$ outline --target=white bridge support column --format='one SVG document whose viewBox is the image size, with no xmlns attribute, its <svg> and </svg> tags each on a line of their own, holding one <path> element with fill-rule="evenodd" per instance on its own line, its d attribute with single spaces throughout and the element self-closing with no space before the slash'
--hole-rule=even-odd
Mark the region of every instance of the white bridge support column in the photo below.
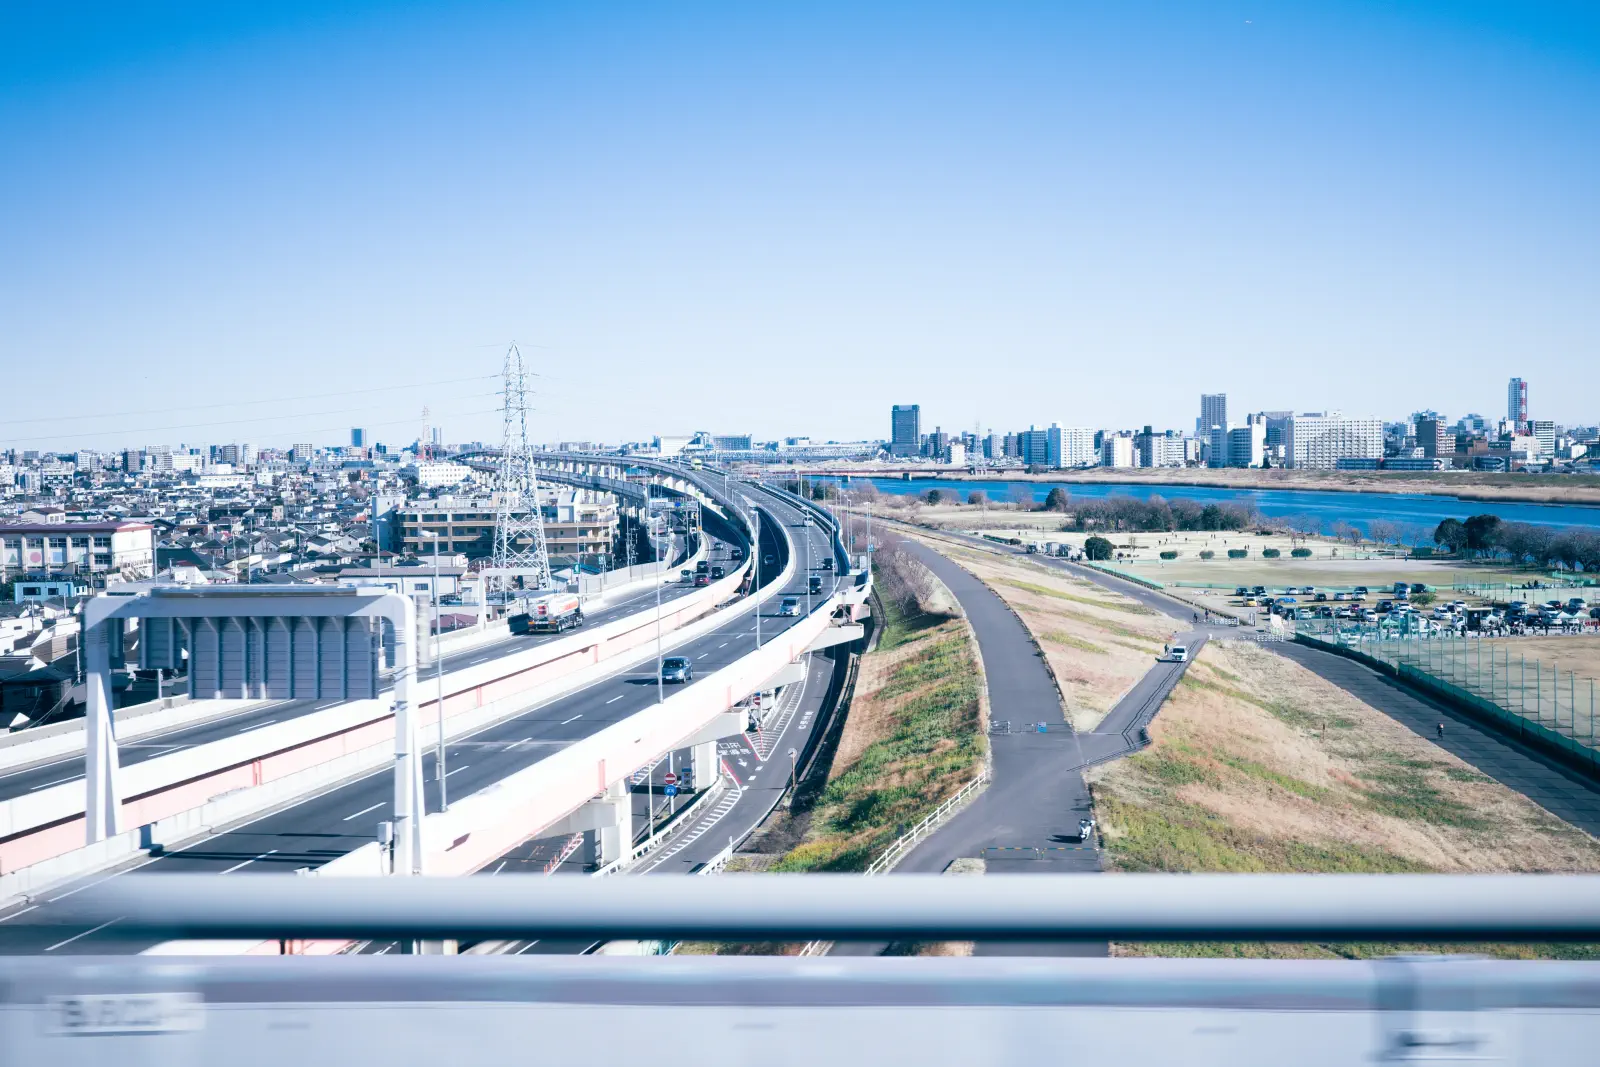
<svg viewBox="0 0 1600 1067">
<path fill-rule="evenodd" d="M 121 795 L 118 785 L 119 759 L 113 726 L 110 657 L 110 640 L 121 631 L 115 621 L 108 619 L 88 627 L 84 637 L 86 696 L 86 843 L 93 844 L 120 833 Z"/>
<path fill-rule="evenodd" d="M 721 770 L 718 754 L 718 744 L 716 740 L 709 740 L 692 745 L 691 752 L 692 781 L 696 792 L 705 790 L 715 781 Z"/>
<path fill-rule="evenodd" d="M 591 861 L 603 866 L 621 858 L 631 848 L 633 839 L 633 804 L 628 779 L 624 778 L 610 785 L 605 792 L 586 803 L 563 819 L 539 832 L 539 837 L 557 837 L 580 833 L 589 835 L 588 847 Z"/>
</svg>

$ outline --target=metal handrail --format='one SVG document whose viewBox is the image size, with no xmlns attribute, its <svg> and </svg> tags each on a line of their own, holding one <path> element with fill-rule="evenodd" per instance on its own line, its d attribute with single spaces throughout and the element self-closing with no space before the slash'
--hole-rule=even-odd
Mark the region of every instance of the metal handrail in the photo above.
<svg viewBox="0 0 1600 1067">
<path fill-rule="evenodd" d="M 887 873 L 907 852 L 936 829 L 989 780 L 989 772 L 986 768 L 916 824 L 910 831 L 893 841 L 883 853 L 868 866 L 864 873 L 869 876 Z"/>
</svg>

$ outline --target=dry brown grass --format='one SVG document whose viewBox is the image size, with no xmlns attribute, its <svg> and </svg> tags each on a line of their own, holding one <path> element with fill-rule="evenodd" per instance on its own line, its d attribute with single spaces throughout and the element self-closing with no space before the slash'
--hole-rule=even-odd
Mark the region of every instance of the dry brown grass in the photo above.
<svg viewBox="0 0 1600 1067">
<path fill-rule="evenodd" d="M 1247 643 L 1210 642 L 1151 727 L 1153 746 L 1140 754 L 1089 772 L 1105 837 L 1107 869 L 1124 871 L 1479 872 L 1600 871 L 1600 842 L 1293 662 Z M 1204 954 L 1327 955 L 1328 947 L 1212 946 Z M 1123 953 L 1194 953 L 1206 946 L 1121 946 Z M 1523 950 L 1494 945 L 1489 951 L 1520 955 Z"/>
<path fill-rule="evenodd" d="M 908 536 L 924 541 L 968 570 L 1002 598 L 1017 614 L 1041 648 L 1061 690 L 1069 720 L 1077 730 L 1092 730 L 1131 686 L 1146 673 L 1179 624 L 1171 618 L 1151 611 L 1136 601 L 1022 556 L 992 551 L 919 531 Z M 1004 708 L 993 712 L 1004 720 Z"/>
</svg>

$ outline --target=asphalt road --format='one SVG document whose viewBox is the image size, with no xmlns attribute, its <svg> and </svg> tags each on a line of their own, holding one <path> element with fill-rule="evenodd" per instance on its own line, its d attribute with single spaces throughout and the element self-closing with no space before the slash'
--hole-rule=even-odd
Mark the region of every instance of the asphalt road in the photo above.
<svg viewBox="0 0 1600 1067">
<path fill-rule="evenodd" d="M 318 867 L 373 840 L 379 822 L 391 818 L 393 771 L 387 767 L 260 818 L 119 871 L 63 885 L 34 905 L 0 914 L 0 953 L 118 954 L 141 951 L 150 943 L 116 937 L 114 929 L 73 929 L 12 922 L 34 910 L 59 906 L 78 890 L 103 879 L 132 873 L 141 877 L 176 871 L 235 875 Z M 615 674 L 545 705 L 531 708 L 448 745 L 446 762 L 450 795 L 460 797 L 484 788 L 560 748 L 644 709 L 658 699 L 654 668 Z M 691 641 L 665 642 L 665 653 L 689 656 L 701 678 L 754 648 L 756 621 L 753 611 Z M 797 546 L 809 538 L 815 560 L 830 552 L 821 530 L 800 524 L 797 512 L 777 497 L 762 493 L 762 504 L 785 523 Z M 782 632 L 799 619 L 779 616 L 776 600 L 768 600 L 759 619 L 763 638 Z M 431 753 L 424 763 L 425 797 L 429 812 L 439 809 L 434 763 Z M 762 557 L 773 556 L 774 570 L 783 564 L 775 527 L 763 522 Z M 805 600 L 806 573 L 802 565 L 783 592 Z M 828 573 L 823 594 L 830 593 L 839 579 Z"/>
<path fill-rule="evenodd" d="M 1419 692 L 1347 658 L 1288 641 L 1270 641 L 1262 646 L 1300 664 L 1485 774 L 1529 798 L 1558 817 L 1593 834 L 1600 835 L 1600 784 L 1503 734 Z M 1051 557 L 1035 556 L 1037 562 L 1069 572 L 1180 620 L 1187 614 L 1194 629 L 1178 635 L 1194 651 L 1208 638 L 1230 639 L 1240 636 L 1240 628 L 1196 623 L 1194 607 L 1156 591 L 1096 570 Z M 1093 763 L 1122 754 L 1099 748 L 1116 742 L 1095 740 L 1086 737 L 1083 744 Z M 1095 733 L 1109 732 L 1108 726 L 1140 691 L 1137 686 Z M 966 535 L 947 535 L 993 550 L 1022 552 Z M 1155 685 L 1157 680 L 1148 674 L 1139 686 Z M 1446 727 L 1443 739 L 1436 732 L 1440 722 Z"/>
<path fill-rule="evenodd" d="M 150 735 L 119 746 L 119 762 L 124 767 L 338 705 L 343 701 L 302 699 L 267 703 Z M 19 768 L 0 775 L 0 801 L 82 778 L 84 758 L 82 752 Z M 556 638 L 572 636 L 568 634 L 512 637 L 468 649 L 443 658 L 446 673 L 521 651 Z M 647 601 L 653 603 L 654 589 L 612 602 L 585 617 L 588 625 L 599 625 L 642 610 Z M 672 584 L 663 588 L 664 602 L 693 592 L 691 586 Z M 419 680 L 425 683 L 432 681 L 433 664 L 419 667 Z M 382 693 L 392 689 L 392 678 L 385 677 L 380 684 Z"/>
</svg>

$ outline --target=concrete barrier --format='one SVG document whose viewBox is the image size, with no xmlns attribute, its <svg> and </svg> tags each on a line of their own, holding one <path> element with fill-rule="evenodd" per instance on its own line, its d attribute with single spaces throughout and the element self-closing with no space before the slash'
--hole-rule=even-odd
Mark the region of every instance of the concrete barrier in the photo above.
<svg viewBox="0 0 1600 1067">
<path fill-rule="evenodd" d="M 259 787 L 374 744 L 393 743 L 392 718 L 388 698 L 346 703 L 123 768 L 125 825 L 143 825 L 168 818 L 229 790 Z M 564 691 L 562 680 L 602 676 L 615 668 L 612 661 L 655 640 L 657 617 L 654 608 L 446 675 L 443 705 L 446 721 L 515 697 L 533 703 Z M 77 848 L 83 840 L 84 782 L 66 783 L 0 802 L 0 877 Z M 743 570 L 662 606 L 659 626 L 674 632 L 736 593 Z M 419 714 L 424 725 L 437 722 L 437 697 L 425 677 L 417 682 Z"/>
</svg>

